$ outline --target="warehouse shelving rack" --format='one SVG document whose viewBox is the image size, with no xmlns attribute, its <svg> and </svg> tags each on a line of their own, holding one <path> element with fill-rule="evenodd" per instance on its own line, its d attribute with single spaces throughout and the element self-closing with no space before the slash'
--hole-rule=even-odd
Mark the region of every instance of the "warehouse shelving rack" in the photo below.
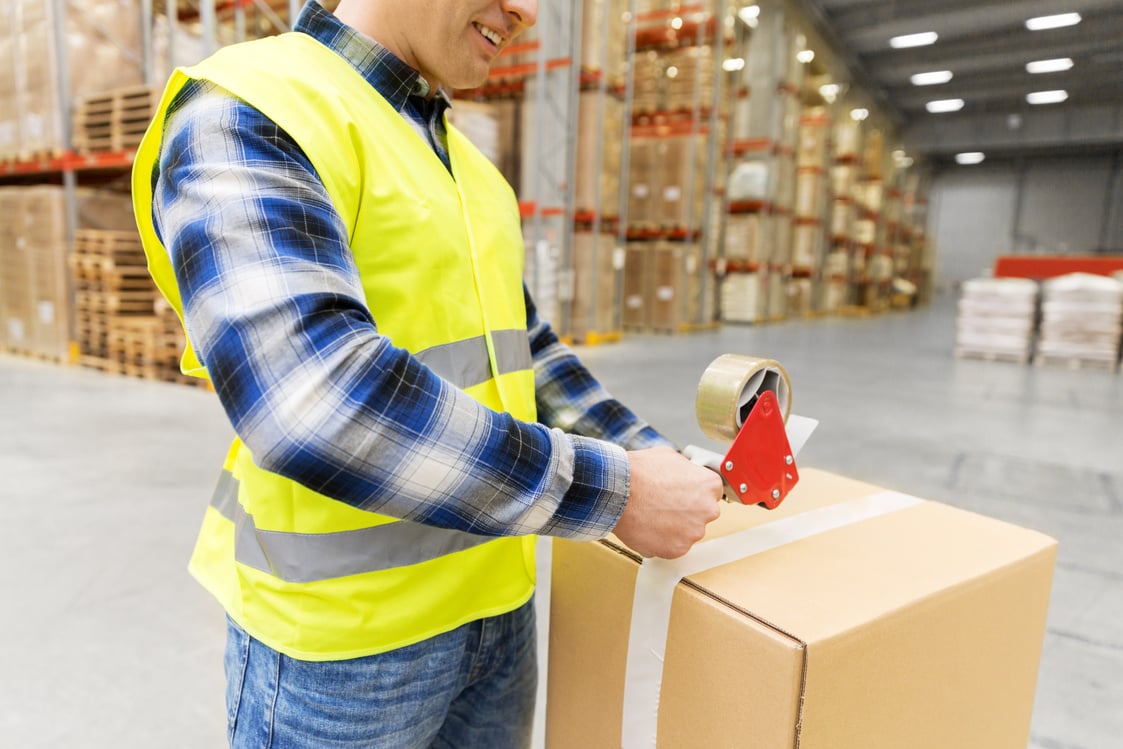
<svg viewBox="0 0 1123 749">
<path fill-rule="evenodd" d="M 802 73 L 795 65 L 795 32 L 792 28 L 784 0 L 767 0 L 757 3 L 737 3 L 733 54 L 745 62 L 734 88 L 736 105 L 731 123 L 734 135 L 728 146 L 731 175 L 722 217 L 754 216 L 757 236 L 749 261 L 734 260 L 724 242 L 717 264 L 721 295 L 721 319 L 726 322 L 759 322 L 782 319 L 786 312 L 787 285 L 792 280 L 791 243 L 796 174 L 795 157 L 798 136 L 799 84 Z M 753 167 L 766 175 L 757 194 L 746 196 L 735 189 L 734 178 L 737 169 Z"/>
<path fill-rule="evenodd" d="M 731 46 L 731 24 L 727 23 L 728 2 L 649 2 L 629 14 L 628 59 L 644 63 L 630 65 L 626 86 L 626 143 L 621 194 L 620 246 L 626 247 L 622 318 L 624 328 L 678 333 L 714 326 L 715 281 L 712 274 L 722 226 L 711 219 L 722 199 L 721 159 L 728 131 L 729 110 L 722 62 Z"/>
<path fill-rule="evenodd" d="M 901 214 L 892 220 L 868 208 L 863 216 L 874 221 L 876 235 L 871 243 L 831 232 L 825 200 L 822 216 L 796 215 L 797 145 L 803 68 L 794 62 L 800 19 L 785 0 L 587 0 L 580 4 L 552 0 L 541 3 L 538 28 L 547 32 L 516 44 L 477 96 L 520 96 L 527 103 L 521 128 L 526 140 L 517 186 L 524 223 L 530 283 L 543 310 L 565 338 L 588 344 L 618 339 L 625 326 L 624 289 L 635 238 L 657 239 L 676 252 L 673 273 L 691 280 L 675 295 L 669 331 L 697 329 L 722 319 L 721 293 L 732 275 L 754 274 L 756 297 L 751 322 L 783 318 L 793 285 L 810 279 L 814 289 L 812 311 L 829 311 L 830 254 L 813 250 L 808 257 L 793 258 L 792 233 L 820 221 L 824 247 L 848 252 L 848 305 L 863 305 L 872 298 L 866 267 L 871 256 L 885 256 L 895 275 L 923 286 L 931 249 L 916 221 L 925 204 L 917 182 L 885 169 L 886 211 Z M 201 56 L 223 44 L 287 29 L 300 0 L 138 0 L 142 35 L 139 49 L 131 57 L 146 85 L 162 81 L 174 62 Z M 72 239 L 77 223 L 73 195 L 79 184 L 103 184 L 125 176 L 132 164 L 132 151 L 78 153 L 73 149 L 73 106 L 64 47 L 60 52 L 58 91 L 65 140 L 56 151 L 0 163 L 0 184 L 61 183 L 67 196 L 67 235 Z M 637 137 L 685 136 L 688 142 L 678 224 L 643 229 L 629 222 L 630 173 Z M 692 96 L 675 111 L 646 112 L 637 107 L 636 66 L 621 67 L 645 49 L 676 49 L 709 47 L 709 64 L 693 67 Z M 759 257 L 747 264 L 726 257 L 727 220 L 741 214 L 760 218 Z M 732 161 L 761 162 L 768 170 L 766 194 L 752 200 L 734 200 L 727 186 Z M 597 136 L 591 155 L 576 139 L 581 101 L 594 104 Z M 574 200 L 579 166 L 603 172 L 594 181 L 592 209 Z M 620 147 L 616 188 L 603 173 L 615 163 L 605 148 Z M 50 0 L 59 36 L 68 0 Z M 589 257 L 579 262 L 574 241 L 594 237 Z M 609 277 L 612 284 L 585 283 L 577 274 L 590 267 L 586 277 Z M 619 125 L 606 129 L 614 109 L 622 111 Z M 747 60 L 740 72 L 722 63 Z M 120 47 L 109 28 L 97 29 Z M 838 102 L 829 115 L 841 121 Z M 834 202 L 853 200 L 853 196 L 833 196 Z M 869 161 L 859 152 L 854 163 Z M 883 297 L 884 283 L 873 297 Z"/>
</svg>

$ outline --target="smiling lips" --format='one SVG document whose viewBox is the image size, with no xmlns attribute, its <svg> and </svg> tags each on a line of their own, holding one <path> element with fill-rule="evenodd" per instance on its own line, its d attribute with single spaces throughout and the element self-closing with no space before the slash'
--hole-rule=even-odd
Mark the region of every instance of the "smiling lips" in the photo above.
<svg viewBox="0 0 1123 749">
<path fill-rule="evenodd" d="M 474 23 L 475 28 L 480 32 L 480 34 L 497 47 L 501 46 L 503 39 L 498 33 L 491 29 L 483 26 L 478 23 Z"/>
</svg>

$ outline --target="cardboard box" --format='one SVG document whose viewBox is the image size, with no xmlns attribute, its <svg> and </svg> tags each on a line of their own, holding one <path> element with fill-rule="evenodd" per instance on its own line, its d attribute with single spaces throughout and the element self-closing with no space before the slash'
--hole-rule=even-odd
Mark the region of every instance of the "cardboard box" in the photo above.
<svg viewBox="0 0 1123 749">
<path fill-rule="evenodd" d="M 825 178 L 822 172 L 809 169 L 800 172 L 797 178 L 795 216 L 806 218 L 820 218 L 821 210 L 822 201 L 825 196 L 823 186 Z"/>
<path fill-rule="evenodd" d="M 1027 743 L 1056 549 L 1055 541 L 1041 534 L 934 502 L 918 502 L 779 545 L 710 570 L 690 575 L 674 589 L 658 710 L 658 748 L 745 747 L 777 749 L 1024 749 Z M 623 691 L 638 557 L 611 538 L 595 543 L 556 542 L 554 546 L 546 745 L 553 749 L 621 746 Z M 800 524 L 825 513 L 848 512 L 885 498 L 877 486 L 803 467 L 799 485 L 776 511 L 726 504 L 708 539 L 771 523 L 756 535 L 782 538 L 779 522 Z"/>
<path fill-rule="evenodd" d="M 766 295 L 762 293 L 761 288 L 766 281 L 767 275 L 757 272 L 731 272 L 722 279 L 720 293 L 721 319 L 726 322 L 739 323 L 750 323 L 759 320 L 764 313 L 761 309 L 762 301 Z"/>
<path fill-rule="evenodd" d="M 724 256 L 727 261 L 734 263 L 756 264 L 760 262 L 761 256 L 760 251 L 764 224 L 771 218 L 764 214 L 735 214 L 728 217 L 725 229 L 724 247 L 725 251 Z"/>
<path fill-rule="evenodd" d="M 617 314 L 616 236 L 602 233 L 595 235 L 587 230 L 573 233 L 574 293 L 572 303 L 569 335 L 576 340 L 587 341 L 591 335 L 603 335 L 618 331 Z"/>
<path fill-rule="evenodd" d="M 589 211 L 611 216 L 619 216 L 619 183 L 622 153 L 621 140 L 623 129 L 623 116 L 622 103 L 611 97 L 604 97 L 603 101 L 597 91 L 586 91 L 579 95 L 574 207 L 579 211 Z"/>
<path fill-rule="evenodd" d="M 809 269 L 819 266 L 820 249 L 823 239 L 823 228 L 815 223 L 795 226 L 793 230 L 793 238 L 792 263 L 795 267 Z"/>
<path fill-rule="evenodd" d="M 677 332 L 690 323 L 700 322 L 701 311 L 699 295 L 702 287 L 704 269 L 700 261 L 700 250 L 697 243 L 689 242 L 659 241 L 654 246 L 649 258 L 651 268 L 647 299 L 651 309 L 650 324 L 653 330 L 668 332 Z"/>
<path fill-rule="evenodd" d="M 823 283 L 822 311 L 830 313 L 837 312 L 846 302 L 848 290 L 848 285 L 845 278 L 832 278 Z M 841 254 L 845 262 L 845 253 L 832 253 L 832 256 Z"/>
<path fill-rule="evenodd" d="M 654 242 L 638 241 L 630 241 L 626 244 L 625 255 L 622 308 L 622 326 L 632 329 L 644 329 L 650 324 L 651 306 L 647 291 L 652 264 L 650 258 L 654 252 Z"/>
</svg>

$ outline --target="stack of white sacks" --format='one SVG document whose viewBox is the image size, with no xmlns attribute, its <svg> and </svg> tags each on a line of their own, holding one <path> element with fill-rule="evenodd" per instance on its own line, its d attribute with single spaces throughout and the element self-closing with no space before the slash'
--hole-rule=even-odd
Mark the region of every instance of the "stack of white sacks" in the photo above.
<svg viewBox="0 0 1123 749">
<path fill-rule="evenodd" d="M 963 356 L 977 356 L 1010 359 L 1027 362 L 1032 355 L 1038 292 L 1038 283 L 1024 279 L 1002 278 L 979 278 L 964 282 L 958 306 L 956 344 L 956 354 Z"/>
<path fill-rule="evenodd" d="M 1091 274 L 1073 273 L 1046 281 L 1043 285 L 1042 318 L 1038 353 L 1042 359 L 1065 359 L 1071 361 L 1101 362 L 1113 365 L 1119 361 L 1121 340 L 1123 333 L 1123 283 L 1113 278 Z"/>
</svg>

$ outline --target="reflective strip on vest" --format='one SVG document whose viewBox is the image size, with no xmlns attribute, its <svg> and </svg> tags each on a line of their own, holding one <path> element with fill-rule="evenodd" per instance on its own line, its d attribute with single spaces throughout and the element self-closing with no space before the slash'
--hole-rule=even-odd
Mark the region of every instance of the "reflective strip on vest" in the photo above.
<svg viewBox="0 0 1123 749">
<path fill-rule="evenodd" d="M 478 336 L 472 338 L 432 347 L 415 354 L 416 358 L 445 380 L 463 390 L 484 383 L 493 377 L 485 337 Z M 499 370 L 494 376 L 533 368 L 527 330 L 512 329 L 493 331 L 492 336 Z"/>
<path fill-rule="evenodd" d="M 405 521 L 398 521 L 355 530 L 315 534 L 260 530 L 238 501 L 238 482 L 230 471 L 222 471 L 210 505 L 236 526 L 235 561 L 289 582 L 305 583 L 413 565 L 485 543 L 495 538 Z M 442 378 L 459 388 L 466 389 L 493 379 L 485 337 L 478 336 L 428 349 L 417 354 L 418 359 Z M 492 332 L 500 375 L 533 367 L 526 330 L 513 329 Z"/>
<path fill-rule="evenodd" d="M 229 471 L 223 471 L 210 505 L 236 526 L 235 557 L 237 562 L 292 583 L 307 583 L 417 564 L 495 540 L 491 537 L 433 527 L 407 521 L 399 521 L 355 530 L 315 534 L 259 530 L 238 501 L 238 482 Z"/>
</svg>

